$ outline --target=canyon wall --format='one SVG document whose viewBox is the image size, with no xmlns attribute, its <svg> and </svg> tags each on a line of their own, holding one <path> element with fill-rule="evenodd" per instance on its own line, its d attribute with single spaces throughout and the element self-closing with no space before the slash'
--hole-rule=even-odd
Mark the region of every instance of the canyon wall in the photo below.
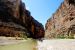
<svg viewBox="0 0 75 50">
<path fill-rule="evenodd" d="M 0 36 L 5 36 L 10 37 L 8 36 L 13 37 L 23 37 L 25 34 L 27 37 L 31 37 L 35 39 L 43 38 L 44 36 L 44 29 L 43 25 L 36 20 L 31 16 L 31 14 L 26 8 L 25 4 L 20 0 L 0 0 Z"/>
<path fill-rule="evenodd" d="M 53 14 L 51 18 L 49 19 L 48 20 L 45 27 L 46 27 L 45 32 L 45 37 L 50 39 L 51 38 L 74 38 L 75 36 L 75 0 L 64 0 L 63 4 L 62 2 L 61 4 L 57 11 Z"/>
</svg>

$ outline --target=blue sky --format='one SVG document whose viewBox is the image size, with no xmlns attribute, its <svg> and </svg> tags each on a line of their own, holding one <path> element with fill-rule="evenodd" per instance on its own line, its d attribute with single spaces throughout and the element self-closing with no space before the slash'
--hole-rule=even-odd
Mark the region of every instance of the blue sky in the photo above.
<svg viewBox="0 0 75 50">
<path fill-rule="evenodd" d="M 64 0 L 22 0 L 25 4 L 27 9 L 31 12 L 31 14 L 34 18 L 45 26 L 45 25 L 47 21 L 52 15 L 54 12 L 55 14 L 55 12 L 63 1 Z"/>
</svg>

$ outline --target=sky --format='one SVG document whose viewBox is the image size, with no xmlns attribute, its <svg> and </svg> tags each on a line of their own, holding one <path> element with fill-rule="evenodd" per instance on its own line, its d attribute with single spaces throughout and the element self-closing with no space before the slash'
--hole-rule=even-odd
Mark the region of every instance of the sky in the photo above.
<svg viewBox="0 0 75 50">
<path fill-rule="evenodd" d="M 22 0 L 25 4 L 26 5 L 26 9 L 30 11 L 32 16 L 38 21 L 44 25 L 44 27 L 47 21 L 52 15 L 52 14 L 56 12 L 56 10 L 59 8 L 60 4 L 64 1 L 62 0 Z"/>
</svg>

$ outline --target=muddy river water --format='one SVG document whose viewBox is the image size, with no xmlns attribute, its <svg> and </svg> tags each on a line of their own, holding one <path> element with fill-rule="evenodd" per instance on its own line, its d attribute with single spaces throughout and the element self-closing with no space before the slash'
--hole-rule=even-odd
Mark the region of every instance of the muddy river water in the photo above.
<svg viewBox="0 0 75 50">
<path fill-rule="evenodd" d="M 37 43 L 37 42 L 38 41 L 34 40 L 28 39 L 30 40 L 18 41 L 14 41 L 14 39 L 12 43 L 12 40 L 8 41 L 6 39 L 5 43 L 4 41 L 0 43 L 0 50 L 38 50 L 36 49 Z M 6 43 L 6 41 L 7 41 L 7 42 Z"/>
<path fill-rule="evenodd" d="M 58 39 L 48 40 L 44 40 L 41 42 L 42 41 L 38 41 L 30 39 L 28 40 L 27 40 L 23 42 L 15 44 L 4 45 L 0 45 L 0 50 L 75 50 L 75 39 Z M 17 42 L 17 41 L 16 40 L 16 42 Z"/>
</svg>

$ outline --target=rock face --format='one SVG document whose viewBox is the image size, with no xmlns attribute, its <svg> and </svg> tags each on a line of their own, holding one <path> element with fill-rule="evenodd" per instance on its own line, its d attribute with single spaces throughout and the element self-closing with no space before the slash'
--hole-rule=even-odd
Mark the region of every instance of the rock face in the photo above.
<svg viewBox="0 0 75 50">
<path fill-rule="evenodd" d="M 36 39 L 44 37 L 44 30 L 43 25 L 33 18 L 28 10 L 26 10 L 25 5 L 21 0 L 0 0 L 0 36 L 5 36 L 18 37 L 23 37 L 25 35 L 29 36 L 27 37 L 31 37 L 35 39 Z"/>
<path fill-rule="evenodd" d="M 49 18 L 46 24 L 45 37 L 48 38 L 58 38 L 59 37 L 64 38 L 65 37 L 66 38 L 71 37 L 69 38 L 74 38 L 75 34 L 75 0 L 64 0 L 64 1 L 58 9 L 52 16 L 50 19 Z"/>
</svg>

